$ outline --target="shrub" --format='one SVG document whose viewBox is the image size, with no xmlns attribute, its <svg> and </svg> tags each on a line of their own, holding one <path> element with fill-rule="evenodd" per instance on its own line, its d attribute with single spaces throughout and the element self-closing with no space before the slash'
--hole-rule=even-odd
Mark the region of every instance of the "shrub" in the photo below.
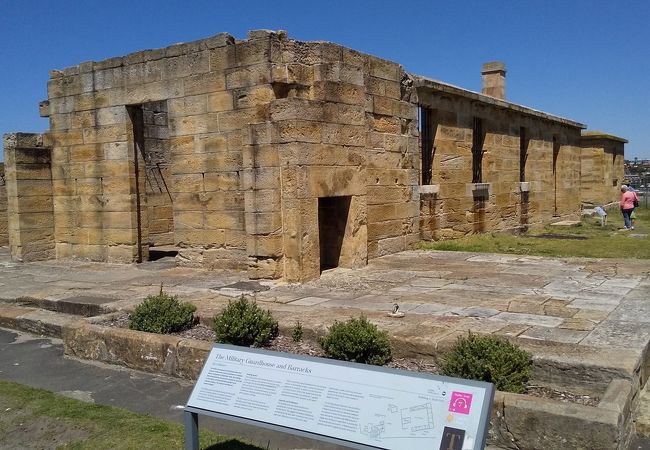
<svg viewBox="0 0 650 450">
<path fill-rule="evenodd" d="M 277 336 L 278 332 L 278 323 L 273 317 L 270 311 L 261 309 L 254 301 L 250 302 L 242 296 L 239 300 L 232 302 L 230 300 L 228 305 L 222 313 L 214 318 L 214 329 L 217 342 L 226 343 L 242 346 L 262 346 L 267 344 Z"/>
<path fill-rule="evenodd" d="M 135 330 L 157 333 L 171 333 L 184 330 L 190 328 L 194 322 L 193 312 L 197 309 L 195 306 L 189 303 L 182 303 L 178 301 L 177 296 L 173 296 L 164 292 L 161 285 L 159 294 L 148 296 L 143 302 L 138 305 L 130 316 L 129 328 Z"/>
<path fill-rule="evenodd" d="M 392 357 L 392 351 L 389 336 L 385 331 L 379 330 L 377 326 L 371 323 L 364 317 L 350 319 L 346 322 L 335 322 L 329 329 L 327 334 L 318 341 L 328 357 L 341 360 L 377 365 L 382 365 L 390 361 Z"/>
<path fill-rule="evenodd" d="M 301 342 L 303 338 L 303 329 L 302 324 L 298 321 L 297 321 L 295 326 L 292 331 L 292 340 L 295 342 Z"/>
<path fill-rule="evenodd" d="M 497 390 L 519 393 L 523 392 L 532 373 L 532 355 L 501 337 L 493 336 L 478 336 L 470 333 L 467 337 L 461 337 L 449 353 L 444 356 L 441 371 L 442 375 L 489 382 L 493 383 Z"/>
</svg>

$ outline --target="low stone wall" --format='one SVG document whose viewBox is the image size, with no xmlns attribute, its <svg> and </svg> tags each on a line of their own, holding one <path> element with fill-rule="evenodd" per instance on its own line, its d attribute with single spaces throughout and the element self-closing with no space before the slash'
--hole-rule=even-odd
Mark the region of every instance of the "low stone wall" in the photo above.
<svg viewBox="0 0 650 450">
<path fill-rule="evenodd" d="M 101 325 L 77 323 L 64 329 L 62 335 L 66 355 L 125 366 L 130 368 L 169 375 L 187 379 L 197 379 L 212 346 L 210 342 L 191 339 L 187 339 L 169 335 L 161 335 L 118 328 L 109 328 Z"/>
<path fill-rule="evenodd" d="M 0 162 L 0 246 L 5 246 L 9 244 L 8 237 L 8 230 L 7 207 L 7 196 L 5 176 L 4 167 L 4 163 Z"/>
<path fill-rule="evenodd" d="M 573 448 L 606 449 L 622 450 L 628 448 L 633 432 L 632 412 L 638 400 L 638 389 L 630 380 L 614 378 L 608 384 L 597 407 L 561 402 L 549 399 L 502 392 L 497 392 L 494 400 L 489 432 L 488 443 L 510 449 L 544 449 L 549 450 Z M 4 305 L 0 319 L 0 326 L 23 330 L 28 332 L 62 338 L 66 355 L 125 366 L 129 368 L 194 380 L 198 377 L 212 346 L 211 342 L 102 326 L 98 321 L 108 319 L 110 315 L 82 319 L 77 316 L 61 314 L 29 307 Z"/>
<path fill-rule="evenodd" d="M 631 435 L 628 390 L 619 393 L 617 400 L 622 400 L 625 406 L 621 412 L 616 406 L 606 402 L 595 407 L 578 404 L 564 403 L 547 399 L 497 391 L 494 400 L 488 442 L 504 448 L 515 449 L 626 449 Z"/>
</svg>

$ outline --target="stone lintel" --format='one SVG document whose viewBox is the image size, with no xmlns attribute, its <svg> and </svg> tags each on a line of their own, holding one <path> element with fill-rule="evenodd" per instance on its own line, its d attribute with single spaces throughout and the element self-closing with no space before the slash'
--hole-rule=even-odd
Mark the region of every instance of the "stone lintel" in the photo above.
<svg viewBox="0 0 650 450">
<path fill-rule="evenodd" d="M 12 133 L 7 133 L 3 135 L 3 144 L 5 149 L 10 148 L 38 148 L 43 147 L 43 134 L 37 133 L 16 132 Z"/>
</svg>

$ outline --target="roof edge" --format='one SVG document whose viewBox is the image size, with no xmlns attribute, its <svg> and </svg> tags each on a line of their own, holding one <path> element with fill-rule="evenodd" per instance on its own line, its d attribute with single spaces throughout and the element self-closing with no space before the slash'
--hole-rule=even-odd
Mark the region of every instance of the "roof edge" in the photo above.
<svg viewBox="0 0 650 450">
<path fill-rule="evenodd" d="M 600 131 L 595 130 L 593 131 L 582 131 L 581 138 L 586 140 L 593 139 L 593 140 L 598 139 L 605 139 L 620 142 L 627 144 L 629 141 L 621 137 Z"/>
<path fill-rule="evenodd" d="M 582 130 L 586 128 L 586 125 L 569 119 L 550 114 L 521 105 L 492 97 L 446 83 L 431 79 L 416 74 L 408 73 L 413 78 L 415 88 L 419 87 L 435 89 L 450 94 L 460 96 L 473 100 L 488 104 L 496 107 L 514 111 L 542 119 L 560 123 L 567 126 L 578 128 Z"/>
</svg>

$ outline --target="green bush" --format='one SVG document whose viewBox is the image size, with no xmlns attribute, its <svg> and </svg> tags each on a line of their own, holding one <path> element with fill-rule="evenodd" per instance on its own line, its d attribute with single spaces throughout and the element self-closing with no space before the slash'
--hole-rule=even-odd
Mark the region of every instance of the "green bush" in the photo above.
<svg viewBox="0 0 650 450">
<path fill-rule="evenodd" d="M 177 296 L 173 296 L 163 292 L 162 285 L 159 294 L 148 296 L 143 302 L 138 305 L 130 316 L 129 328 L 135 330 L 165 334 L 184 330 L 190 328 L 194 322 L 193 312 L 197 309 L 195 306 L 189 303 L 182 303 L 178 301 Z"/>
<path fill-rule="evenodd" d="M 346 322 L 335 322 L 329 329 L 327 334 L 318 341 L 328 357 L 341 360 L 377 365 L 382 365 L 390 361 L 392 357 L 392 351 L 389 336 L 385 331 L 379 330 L 377 326 L 371 323 L 364 317 L 350 319 Z"/>
<path fill-rule="evenodd" d="M 303 338 L 303 333 L 304 335 L 302 324 L 298 321 L 297 321 L 295 326 L 292 330 L 292 340 L 295 342 L 301 342 Z"/>
<path fill-rule="evenodd" d="M 232 344 L 242 346 L 262 346 L 267 344 L 278 335 L 278 323 L 273 317 L 270 311 L 261 309 L 254 301 L 250 302 L 242 296 L 239 300 L 233 302 L 231 301 L 222 313 L 214 318 L 214 330 L 216 337 L 216 342 Z"/>
<path fill-rule="evenodd" d="M 532 373 L 533 363 L 531 354 L 523 350 L 516 345 L 500 337 L 494 336 L 482 336 L 469 333 L 468 337 L 460 337 L 452 350 L 443 357 L 441 373 L 448 376 L 490 382 L 494 384 L 497 390 L 519 393 L 523 392 Z"/>
</svg>

